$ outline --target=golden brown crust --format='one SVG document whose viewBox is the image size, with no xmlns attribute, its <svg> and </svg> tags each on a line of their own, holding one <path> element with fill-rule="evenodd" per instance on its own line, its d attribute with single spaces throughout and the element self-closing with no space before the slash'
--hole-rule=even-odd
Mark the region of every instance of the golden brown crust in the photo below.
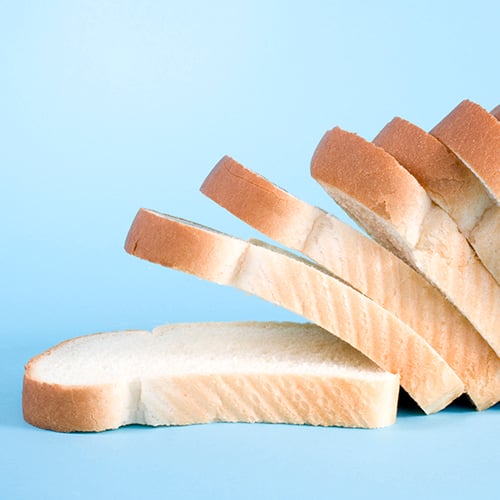
<svg viewBox="0 0 500 500">
<path fill-rule="evenodd" d="M 137 214 L 132 224 L 126 239 L 125 248 L 127 252 L 140 258 L 152 261 L 167 267 L 184 271 L 220 284 L 226 283 L 237 264 L 233 257 L 238 258 L 245 244 L 237 239 L 221 238 L 215 231 L 205 231 L 200 225 L 197 231 L 191 226 L 184 223 L 181 219 L 164 215 L 159 216 L 155 211 L 140 209 Z M 203 254 L 193 253 L 194 248 L 203 248 Z"/>
<path fill-rule="evenodd" d="M 371 211 L 399 228 L 405 228 L 410 225 L 419 227 L 429 206 L 428 196 L 412 175 L 400 166 L 395 159 L 382 149 L 355 134 L 336 127 L 325 134 L 316 149 L 311 162 L 311 174 L 318 182 L 329 184 L 361 203 Z"/>
<path fill-rule="evenodd" d="M 316 217 L 324 213 L 320 209 L 310 206 L 271 183 L 263 177 L 249 170 L 232 158 L 225 156 L 215 166 L 205 180 L 200 188 L 201 192 L 232 213 L 263 233 L 285 245 L 295 248 L 302 245 L 303 241 L 307 236 L 302 230 L 303 226 L 307 230 Z"/>
<path fill-rule="evenodd" d="M 442 142 L 459 158 L 481 178 L 499 201 L 500 199 L 500 122 L 490 113 L 477 104 L 468 100 L 463 101 L 453 110 L 437 125 L 429 132 Z"/>
<path fill-rule="evenodd" d="M 397 116 L 383 128 L 372 142 L 381 147 L 392 156 L 415 177 L 422 186 L 427 189 L 433 199 L 449 206 L 463 200 L 464 190 L 468 189 L 471 184 L 475 190 L 478 183 L 477 178 L 450 153 L 443 144 L 434 137 L 415 125 Z"/>
<path fill-rule="evenodd" d="M 79 431 L 83 432 L 100 431 L 117 427 L 121 425 L 114 410 L 117 408 L 116 399 L 113 386 L 97 386 L 93 387 L 81 386 L 63 386 L 56 384 L 40 382 L 30 377 L 29 372 L 24 376 L 22 398 L 23 416 L 27 422 L 37 427 L 62 432 L 70 432 Z"/>
<path fill-rule="evenodd" d="M 213 192 L 224 193 L 224 205 L 230 212 L 234 213 L 242 207 L 249 215 L 252 225 L 259 228 L 265 228 L 273 224 L 269 220 L 269 213 L 276 213 L 278 218 L 282 213 L 288 215 L 293 208 L 288 199 L 280 190 L 272 188 L 262 177 L 250 172 L 239 163 L 225 155 L 212 170 L 203 183 L 200 189 L 206 196 L 211 197 Z"/>
</svg>

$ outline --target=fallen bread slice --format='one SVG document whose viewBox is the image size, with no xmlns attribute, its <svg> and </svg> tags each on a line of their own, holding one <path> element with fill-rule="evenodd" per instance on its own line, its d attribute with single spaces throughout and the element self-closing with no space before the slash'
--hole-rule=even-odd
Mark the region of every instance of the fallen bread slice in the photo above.
<svg viewBox="0 0 500 500">
<path fill-rule="evenodd" d="M 498 283 L 500 283 L 500 207 L 490 195 L 478 178 L 463 164 L 437 139 L 412 123 L 397 117 L 387 124 L 372 142 L 381 147 L 397 160 L 404 168 L 410 172 L 425 189 L 432 200 L 450 215 L 476 252 L 479 258 Z"/>
<path fill-rule="evenodd" d="M 132 255 L 224 285 L 230 285 L 293 311 L 337 336 L 360 351 L 386 371 L 400 375 L 401 385 L 426 413 L 439 411 L 463 392 L 463 384 L 455 373 L 435 350 L 409 327 L 393 315 L 349 286 L 301 258 L 263 243 L 247 242 L 194 223 L 141 208 L 133 222 L 126 240 L 125 249 Z"/>
<path fill-rule="evenodd" d="M 500 105 L 497 105 L 490 113 L 498 119 L 500 119 Z"/>
<path fill-rule="evenodd" d="M 261 232 L 280 243 L 304 254 L 353 287 L 393 313 L 425 339 L 445 360 L 463 381 L 467 393 L 477 408 L 481 410 L 488 408 L 500 400 L 500 359 L 487 343 L 464 316 L 445 298 L 443 294 L 412 268 L 376 242 L 323 210 L 298 199 L 228 156 L 221 159 L 207 177 L 200 189 L 203 193 L 229 211 Z"/>
<path fill-rule="evenodd" d="M 429 132 L 442 142 L 469 168 L 475 173 L 492 196 L 496 199 L 496 203 L 500 205 L 500 123 L 493 115 L 477 104 L 468 100 L 463 101 L 453 110 L 437 125 Z"/>
<path fill-rule="evenodd" d="M 337 127 L 325 134 L 314 154 L 311 166 L 311 174 L 335 200 L 376 239 L 422 273 L 437 288 L 462 312 L 498 355 L 500 351 L 500 288 L 491 275 L 481 263 L 474 252 L 449 216 L 439 207 L 432 202 L 425 191 L 411 174 L 398 164 L 396 160 L 381 148 L 352 133 L 344 131 Z"/>
<path fill-rule="evenodd" d="M 392 424 L 395 419 L 399 385 L 398 377 L 382 370 L 350 346 L 315 325 L 295 323 L 249 322 L 245 323 L 206 323 L 172 324 L 155 328 L 152 333 L 144 331 L 127 331 L 96 334 L 69 340 L 32 359 L 26 367 L 23 395 L 24 418 L 34 426 L 63 432 L 80 431 L 100 431 L 130 424 L 158 425 L 182 425 L 213 422 L 263 422 L 355 427 L 382 427 Z"/>
</svg>

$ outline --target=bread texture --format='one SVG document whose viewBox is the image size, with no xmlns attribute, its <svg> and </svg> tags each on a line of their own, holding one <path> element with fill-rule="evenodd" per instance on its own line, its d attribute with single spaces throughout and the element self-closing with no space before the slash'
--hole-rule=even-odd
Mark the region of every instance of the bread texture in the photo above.
<svg viewBox="0 0 500 500">
<path fill-rule="evenodd" d="M 441 290 L 448 299 L 460 310 L 498 355 L 500 351 L 500 288 L 491 275 L 481 263 L 454 222 L 442 209 L 433 203 L 417 180 L 390 155 L 381 148 L 354 134 L 336 127 L 324 135 L 313 156 L 311 166 L 311 174 L 335 200 L 377 240 L 424 275 L 429 282 Z"/>
<path fill-rule="evenodd" d="M 500 207 L 472 171 L 463 164 L 437 139 L 412 123 L 397 117 L 387 124 L 372 142 L 381 147 L 397 160 L 399 164 L 411 173 L 424 188 L 432 200 L 450 215 L 476 252 L 482 263 L 490 272 L 498 283 L 500 283 Z"/>
<path fill-rule="evenodd" d="M 100 431 L 130 424 L 158 425 L 183 425 L 213 422 L 265 422 L 372 428 L 390 425 L 395 421 L 399 388 L 398 377 L 382 370 L 352 347 L 315 325 L 297 323 L 248 322 L 244 323 L 203 323 L 171 324 L 155 328 L 153 332 L 139 331 L 110 332 L 79 337 L 58 345 L 31 360 L 26 367 L 23 394 L 24 419 L 36 426 L 61 432 L 84 431 Z"/>
<path fill-rule="evenodd" d="M 256 241 L 247 242 L 194 223 L 141 208 L 132 224 L 125 245 L 126 251 L 140 258 L 195 275 L 222 285 L 229 285 L 291 310 L 349 343 L 385 370 L 400 375 L 401 384 L 426 413 L 438 412 L 464 391 L 463 384 L 457 375 L 433 348 L 398 318 L 322 269 L 290 253 Z"/>
<path fill-rule="evenodd" d="M 477 104 L 469 100 L 464 100 L 455 108 L 437 125 L 429 132 L 442 142 L 469 168 L 474 172 L 483 183 L 485 187 L 496 200 L 497 204 L 500 204 L 500 123 L 493 115 Z"/>
<path fill-rule="evenodd" d="M 477 408 L 483 410 L 496 403 L 500 398 L 500 359 L 464 316 L 433 286 L 418 272 L 373 240 L 321 209 L 304 202 L 226 155 L 217 163 L 203 183 L 201 191 L 217 203 L 270 238 L 303 254 L 394 314 L 424 338 L 446 361 L 464 382 L 466 391 Z M 431 137 L 442 149 L 441 143 Z"/>
</svg>

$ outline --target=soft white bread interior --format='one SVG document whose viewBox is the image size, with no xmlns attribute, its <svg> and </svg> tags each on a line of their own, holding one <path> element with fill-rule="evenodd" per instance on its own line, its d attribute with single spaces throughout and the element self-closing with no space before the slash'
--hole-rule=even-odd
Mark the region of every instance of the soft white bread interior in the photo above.
<svg viewBox="0 0 500 500">
<path fill-rule="evenodd" d="M 26 367 L 23 396 L 24 416 L 33 425 L 57 431 L 100 431 L 130 424 L 159 425 L 182 425 L 212 422 L 266 422 L 373 428 L 391 425 L 395 420 L 399 387 L 398 377 L 382 370 L 352 347 L 315 325 L 298 323 L 247 322 L 243 323 L 205 323 L 171 324 L 155 328 L 152 333 L 144 331 L 128 331 L 94 334 L 69 340 L 34 358 Z"/>
<path fill-rule="evenodd" d="M 397 117 L 387 124 L 372 142 L 381 147 L 397 160 L 404 168 L 410 172 L 425 189 L 432 200 L 450 215 L 476 252 L 482 263 L 490 272 L 498 283 L 500 283 L 500 207 L 473 172 L 463 164 L 437 139 L 412 123 Z"/>
<path fill-rule="evenodd" d="M 475 173 L 496 201 L 500 205 L 500 122 L 493 115 L 477 104 L 469 100 L 464 100 L 455 108 L 439 123 L 429 132 L 442 142 L 469 168 Z"/>
<path fill-rule="evenodd" d="M 440 410 L 463 392 L 463 383 L 438 353 L 420 336 L 394 315 L 324 270 L 290 253 L 259 242 L 247 242 L 194 223 L 141 208 L 132 224 L 125 245 L 126 251 L 140 258 L 195 275 L 220 284 L 232 286 L 299 314 L 349 343 L 385 370 L 400 375 L 401 384 L 426 413 L 431 413 Z"/>
<path fill-rule="evenodd" d="M 447 362 L 464 382 L 466 392 L 478 409 L 486 409 L 500 400 L 500 359 L 464 316 L 446 299 L 442 293 L 412 268 L 376 242 L 323 210 L 301 200 L 226 155 L 214 167 L 203 183 L 201 191 L 217 203 L 264 234 L 280 243 L 304 254 L 362 293 L 393 313 L 425 339 Z M 431 137 L 432 141 L 443 147 L 437 140 Z"/>
<path fill-rule="evenodd" d="M 432 202 L 423 188 L 411 174 L 398 164 L 396 160 L 381 148 L 354 134 L 336 127 L 324 135 L 313 156 L 311 166 L 311 174 L 333 198 L 359 223 L 380 242 L 419 271 L 435 286 L 462 312 L 498 355 L 500 351 L 500 288 L 491 275 L 481 263 L 473 250 L 448 214 Z"/>
</svg>

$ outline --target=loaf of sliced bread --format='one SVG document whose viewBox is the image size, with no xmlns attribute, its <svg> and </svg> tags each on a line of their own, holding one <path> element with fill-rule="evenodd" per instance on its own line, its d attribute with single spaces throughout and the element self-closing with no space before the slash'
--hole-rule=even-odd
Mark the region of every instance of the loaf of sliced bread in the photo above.
<svg viewBox="0 0 500 500">
<path fill-rule="evenodd" d="M 469 168 L 474 172 L 483 183 L 485 187 L 496 200 L 497 204 L 500 204 L 500 123 L 493 115 L 477 104 L 469 100 L 464 100 L 455 108 L 437 125 L 429 132 L 442 142 Z"/>
<path fill-rule="evenodd" d="M 24 419 L 36 426 L 61 432 L 84 431 L 100 431 L 130 424 L 158 425 L 182 425 L 213 422 L 266 422 L 373 428 L 391 425 L 395 420 L 399 387 L 398 377 L 382 370 L 352 347 L 315 325 L 297 323 L 248 322 L 244 323 L 207 323 L 171 324 L 155 328 L 152 333 L 144 331 L 121 331 L 84 336 L 61 343 L 31 360 L 26 367 L 23 394 Z"/>
<path fill-rule="evenodd" d="M 463 383 L 438 353 L 408 326 L 391 313 L 322 269 L 290 253 L 256 241 L 247 242 L 195 223 L 141 208 L 132 224 L 125 245 L 126 251 L 135 256 L 224 285 L 230 285 L 293 311 L 344 340 L 364 354 L 386 371 L 400 375 L 401 384 L 426 413 L 439 411 L 464 391 Z"/>
<path fill-rule="evenodd" d="M 500 207 L 473 172 L 463 164 L 437 139 L 412 123 L 397 117 L 387 124 L 372 142 L 381 147 L 391 155 L 406 169 L 410 172 L 425 189 L 432 200 L 450 215 L 476 252 L 483 264 L 490 272 L 498 283 L 500 283 Z"/>
<path fill-rule="evenodd" d="M 500 288 L 491 275 L 481 263 L 473 250 L 448 214 L 434 204 L 417 180 L 390 155 L 381 148 L 354 134 L 336 127 L 324 135 L 313 156 L 311 166 L 311 174 L 335 200 L 376 239 L 423 274 L 436 287 L 462 312 L 498 355 L 500 351 Z"/>
<path fill-rule="evenodd" d="M 441 292 L 407 264 L 373 240 L 319 208 L 302 201 L 231 158 L 226 156 L 220 160 L 207 177 L 200 189 L 203 193 L 233 214 L 276 241 L 302 253 L 394 314 L 418 333 L 444 358 L 464 382 L 466 391 L 478 409 L 486 409 L 500 400 L 500 359 L 487 343 L 466 319 L 444 296 Z M 433 141 L 442 146 L 437 140 L 431 137 Z"/>
</svg>

